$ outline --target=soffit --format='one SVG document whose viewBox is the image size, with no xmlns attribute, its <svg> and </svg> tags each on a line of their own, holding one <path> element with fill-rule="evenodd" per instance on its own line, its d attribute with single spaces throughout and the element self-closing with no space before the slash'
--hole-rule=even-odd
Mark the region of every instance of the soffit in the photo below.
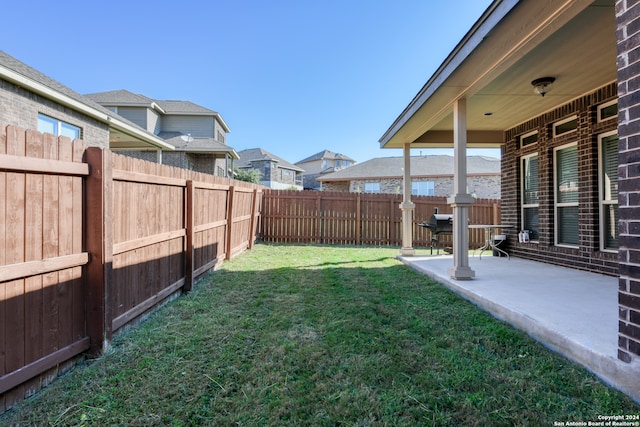
<svg viewBox="0 0 640 427">
<path fill-rule="evenodd" d="M 547 2 L 537 0 L 520 2 L 488 34 L 481 43 L 419 107 L 414 106 L 410 117 L 405 117 L 402 126 L 392 127 L 381 140 L 382 148 L 399 148 L 409 141 L 413 147 L 436 147 L 451 146 L 453 141 L 453 102 L 462 97 L 467 99 L 468 146 L 484 147 L 499 146 L 502 142 L 504 131 L 616 80 L 616 37 L 614 0 Z M 544 98 L 534 93 L 531 81 L 544 75 L 557 78 L 552 89 Z M 403 114 L 408 116 L 409 107 Z"/>
</svg>

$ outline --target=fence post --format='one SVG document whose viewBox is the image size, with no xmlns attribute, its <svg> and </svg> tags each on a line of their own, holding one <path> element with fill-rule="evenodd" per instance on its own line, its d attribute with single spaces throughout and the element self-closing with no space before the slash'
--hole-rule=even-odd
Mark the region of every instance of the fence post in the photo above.
<svg viewBox="0 0 640 427">
<path fill-rule="evenodd" d="M 112 337 L 112 321 L 111 298 L 113 247 L 113 197 L 112 156 L 110 150 L 97 147 L 89 147 L 86 151 L 86 160 L 90 169 L 90 173 L 86 180 L 86 208 L 85 212 L 86 246 L 89 257 L 86 280 L 87 298 L 86 302 L 87 332 L 90 338 L 90 351 L 95 354 L 106 351 L 110 345 Z"/>
<path fill-rule="evenodd" d="M 361 217 L 361 194 L 357 192 L 356 205 L 356 245 L 361 245 L 362 224 Z"/>
<path fill-rule="evenodd" d="M 184 292 L 188 292 L 191 291 L 193 285 L 194 265 L 194 261 L 193 257 L 194 251 L 194 217 L 195 213 L 194 204 L 194 182 L 191 180 L 186 180 L 186 195 L 185 199 L 186 207 L 186 225 L 185 223 L 186 233 L 186 253 L 185 260 L 186 264 L 185 273 L 185 283 L 183 287 Z"/>
<path fill-rule="evenodd" d="M 500 214 L 497 203 L 493 203 L 492 207 L 493 209 L 493 224 L 500 224 Z"/>
<path fill-rule="evenodd" d="M 316 243 L 318 244 L 322 243 L 322 209 L 321 196 L 321 192 L 317 192 L 316 196 Z"/>
<path fill-rule="evenodd" d="M 252 249 L 256 236 L 255 237 L 256 229 L 256 218 L 257 214 L 256 210 L 258 205 L 257 200 L 257 196 L 258 192 L 257 188 L 254 188 L 253 193 L 251 212 L 250 228 L 249 233 L 249 238 L 248 249 Z"/>
<path fill-rule="evenodd" d="M 227 209 L 227 221 L 226 256 L 226 260 L 230 260 L 231 258 L 232 241 L 233 225 L 233 210 L 234 190 L 234 186 L 230 186 L 229 189 Z"/>
</svg>

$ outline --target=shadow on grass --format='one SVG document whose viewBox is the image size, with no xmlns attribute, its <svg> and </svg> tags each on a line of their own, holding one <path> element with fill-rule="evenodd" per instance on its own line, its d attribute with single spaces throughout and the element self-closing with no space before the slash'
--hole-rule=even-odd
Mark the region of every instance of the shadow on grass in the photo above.
<svg viewBox="0 0 640 427">
<path fill-rule="evenodd" d="M 195 287 L 194 291 L 163 308 L 141 326 L 116 338 L 112 353 L 60 380 L 6 420 L 24 420 L 26 424 L 229 425 L 369 425 L 413 426 L 418 425 L 546 425 L 571 420 L 596 421 L 598 415 L 636 414 L 640 408 L 624 395 L 603 385 L 590 373 L 551 352 L 526 336 L 395 260 L 396 248 L 257 245 L 254 250 L 229 262 Z"/>
</svg>

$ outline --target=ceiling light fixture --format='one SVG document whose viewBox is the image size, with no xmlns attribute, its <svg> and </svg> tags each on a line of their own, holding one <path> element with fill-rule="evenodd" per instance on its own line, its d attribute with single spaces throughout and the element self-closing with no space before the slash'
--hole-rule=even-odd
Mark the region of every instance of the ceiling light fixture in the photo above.
<svg viewBox="0 0 640 427">
<path fill-rule="evenodd" d="M 531 83 L 534 87 L 533 91 L 538 94 L 544 97 L 546 93 L 550 91 L 555 80 L 555 77 L 544 77 L 533 80 Z"/>
</svg>

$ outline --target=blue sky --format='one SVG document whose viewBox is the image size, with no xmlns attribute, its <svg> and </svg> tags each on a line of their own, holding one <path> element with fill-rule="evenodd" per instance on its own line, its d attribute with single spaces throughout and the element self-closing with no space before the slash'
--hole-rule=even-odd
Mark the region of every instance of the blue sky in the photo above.
<svg viewBox="0 0 640 427">
<path fill-rule="evenodd" d="M 400 149 L 379 149 L 379 139 L 491 2 L 487 0 L 440 1 L 436 0 L 327 0 L 323 1 L 289 0 L 262 1 L 254 0 L 147 1 L 21 0 L 3 4 L 3 22 L 0 26 L 0 49 L 80 93 L 88 93 L 124 89 L 159 100 L 187 100 L 219 112 L 231 129 L 226 142 L 237 150 L 261 147 L 291 162 L 295 162 L 325 149 L 345 154 L 360 162 L 376 157 L 402 156 Z M 483 151 L 477 153 L 499 156 L 499 150 Z"/>
</svg>

